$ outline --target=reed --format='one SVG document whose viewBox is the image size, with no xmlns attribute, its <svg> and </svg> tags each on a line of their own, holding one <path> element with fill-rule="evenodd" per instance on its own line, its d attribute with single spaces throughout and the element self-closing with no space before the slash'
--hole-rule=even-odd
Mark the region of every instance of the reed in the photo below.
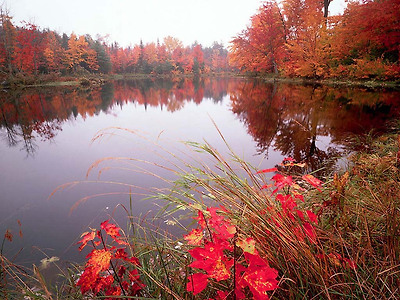
<svg viewBox="0 0 400 300">
<path fill-rule="evenodd" d="M 174 154 L 163 148 L 164 165 L 141 161 L 133 158 L 115 158 L 119 162 L 127 162 L 123 169 L 148 174 L 164 181 L 170 185 L 163 189 L 155 189 L 150 197 L 162 203 L 157 218 L 163 216 L 186 233 L 197 227 L 202 233 L 200 243 L 195 245 L 189 236 L 174 235 L 158 226 L 144 216 L 134 217 L 132 196 L 128 205 L 118 205 L 128 215 L 125 226 L 120 226 L 111 218 L 120 233 L 128 255 L 138 260 L 139 264 L 134 266 L 140 275 L 141 289 L 133 297 L 123 293 L 112 297 L 131 299 L 241 299 L 235 291 L 244 273 L 240 273 L 238 265 L 247 255 L 238 241 L 253 241 L 255 248 L 251 254 L 257 254 L 273 270 L 277 270 L 277 288 L 272 288 L 262 295 L 277 299 L 396 299 L 400 293 L 400 134 L 400 126 L 396 125 L 394 132 L 372 139 L 368 147 L 349 158 L 349 164 L 345 171 L 328 175 L 320 181 L 312 176 L 306 177 L 304 164 L 287 159 L 280 165 L 261 170 L 252 166 L 235 154 L 226 143 L 229 155 L 223 155 L 209 144 L 188 142 L 189 153 Z M 194 261 L 193 249 L 215 244 L 215 232 L 210 207 L 219 207 L 218 220 L 235 229 L 234 234 L 226 239 L 223 255 L 235 262 L 223 279 L 208 274 L 205 268 L 194 268 L 189 265 Z M 81 295 L 78 273 L 85 270 L 86 266 L 74 266 L 64 273 L 66 279 L 63 287 L 56 290 L 47 288 L 40 274 L 32 273 L 39 289 L 44 300 L 59 294 L 67 297 L 101 299 L 108 297 L 106 291 Z M 19 291 L 33 293 L 28 284 L 10 271 L 12 265 L 2 257 L 2 277 L 6 273 L 16 282 Z M 189 287 L 196 275 L 200 273 L 196 278 L 208 276 L 206 285 L 195 295 Z M 154 168 L 171 172 L 176 179 L 170 180 L 161 177 Z M 99 174 L 108 169 L 100 167 L 108 158 L 94 163 L 89 172 L 99 169 Z M 115 239 L 109 244 L 103 243 L 102 249 L 112 252 Z M 255 295 L 255 290 L 246 288 L 242 291 L 247 298 Z M 108 134 L 104 131 L 94 138 L 98 139 Z M 204 217 L 205 225 L 200 226 L 200 215 Z M 129 268 L 133 264 L 122 261 Z M 196 215 L 199 222 L 191 221 Z"/>
<path fill-rule="evenodd" d="M 271 191 L 262 187 L 269 184 L 268 178 L 258 175 L 257 170 L 231 152 L 230 160 L 225 159 L 218 151 L 207 144 L 191 144 L 197 151 L 202 151 L 214 159 L 214 163 L 212 167 L 201 162 L 182 175 L 172 190 L 157 196 L 181 207 L 185 206 L 189 211 L 194 209 L 193 202 L 202 207 L 222 204 L 229 212 L 229 217 L 237 227 L 239 231 L 251 236 L 256 240 L 262 254 L 279 273 L 281 277 L 280 284 L 274 295 L 278 298 L 287 299 L 308 298 L 341 299 L 395 299 L 399 296 L 400 276 L 400 225 L 400 176 L 399 172 L 400 160 L 400 137 L 397 132 L 376 138 L 369 146 L 369 152 L 360 152 L 350 158 L 350 164 L 347 171 L 340 174 L 333 174 L 325 179 L 321 192 L 314 189 L 301 192 L 306 201 L 298 206 L 300 211 L 312 210 L 318 217 L 318 225 L 314 225 L 315 233 L 314 240 L 300 237 L 295 229 L 298 225 L 304 230 L 304 223 L 298 218 L 282 218 L 282 205 Z M 280 168 L 279 172 L 285 174 L 290 171 L 298 174 L 299 184 L 305 186 L 301 179 L 301 170 Z M 284 191 L 285 195 L 292 193 L 289 189 Z"/>
</svg>

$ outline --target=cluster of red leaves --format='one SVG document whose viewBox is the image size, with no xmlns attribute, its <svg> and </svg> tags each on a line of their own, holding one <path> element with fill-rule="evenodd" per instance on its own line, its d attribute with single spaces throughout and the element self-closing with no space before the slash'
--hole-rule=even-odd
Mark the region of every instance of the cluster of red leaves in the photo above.
<svg viewBox="0 0 400 300">
<path fill-rule="evenodd" d="M 140 265 L 136 257 L 128 255 L 124 246 L 128 244 L 121 239 L 120 228 L 106 220 L 100 225 L 101 229 L 96 232 L 95 230 L 82 234 L 82 238 L 78 243 L 80 252 L 90 241 L 93 247 L 92 251 L 87 256 L 88 260 L 85 266 L 83 273 L 81 274 L 77 283 L 83 295 L 91 291 L 95 296 L 99 295 L 108 296 L 137 296 L 144 286 L 140 279 L 139 273 L 136 267 Z M 104 231 L 107 237 L 111 237 L 114 243 L 123 246 L 108 246 L 103 236 Z"/>
<path fill-rule="evenodd" d="M 221 206 L 219 207 L 210 207 L 205 211 L 198 210 L 198 219 L 199 228 L 194 229 L 183 238 L 189 242 L 187 244 L 197 246 L 188 251 L 194 260 L 189 266 L 196 269 L 201 270 L 191 275 L 187 284 L 187 291 L 193 292 L 194 295 L 201 293 L 208 285 L 212 285 L 217 282 L 218 289 L 215 293 L 215 299 L 226 299 L 233 289 L 237 299 L 243 299 L 251 295 L 256 299 L 268 299 L 267 291 L 275 290 L 278 286 L 278 282 L 276 279 L 278 275 L 278 271 L 270 267 L 268 263 L 260 256 L 255 247 L 255 241 L 251 238 L 239 238 L 235 227 L 226 216 L 220 214 L 227 211 Z"/>
<path fill-rule="evenodd" d="M 273 187 L 276 187 L 272 192 L 276 200 L 280 204 L 282 211 L 281 213 L 278 212 L 272 220 L 276 226 L 280 226 L 280 221 L 284 219 L 290 219 L 292 222 L 292 231 L 300 241 L 304 241 L 306 237 L 312 243 L 316 243 L 316 239 L 315 230 L 313 224 L 318 224 L 318 217 L 310 210 L 303 210 L 298 208 L 298 200 L 304 202 L 304 196 L 300 193 L 306 190 L 299 186 L 293 178 L 292 176 L 287 176 L 277 173 L 270 179 L 273 181 L 273 185 L 266 185 L 262 186 L 262 189 Z M 323 182 L 316 178 L 312 175 L 308 174 L 301 177 L 304 181 L 321 191 L 320 187 Z M 290 158 L 285 158 L 281 164 L 282 167 L 298 167 L 302 168 L 306 165 L 303 163 L 296 163 L 294 159 Z M 278 168 L 272 168 L 270 169 L 261 170 L 256 173 L 279 172 Z"/>
<path fill-rule="evenodd" d="M 281 194 L 276 195 L 276 200 L 280 202 L 282 209 L 282 214 L 277 213 L 277 218 L 280 219 L 289 218 L 292 222 L 292 231 L 296 236 L 298 240 L 303 241 L 307 238 L 312 243 L 316 243 L 316 239 L 315 230 L 313 224 L 318 224 L 318 219 L 316 215 L 310 210 L 305 210 L 305 211 L 298 209 L 298 205 L 296 200 L 304 201 L 303 196 L 299 194 L 294 196 L 290 194 L 285 195 Z M 279 220 L 274 220 L 275 224 L 279 227 Z"/>
<path fill-rule="evenodd" d="M 292 176 L 287 176 L 280 174 L 278 168 L 269 168 L 271 169 L 258 170 L 257 174 L 272 172 L 277 172 L 271 179 L 274 183 L 271 185 L 264 185 L 261 189 L 275 187 L 271 194 L 275 196 L 276 203 L 280 203 L 281 211 L 274 214 L 271 218 L 275 225 L 279 227 L 282 220 L 287 219 L 291 220 L 291 230 L 299 241 L 303 241 L 307 238 L 309 242 L 316 244 L 317 240 L 314 226 L 318 224 L 318 217 L 310 210 L 305 210 L 298 207 L 298 200 L 304 202 L 304 198 L 302 194 L 305 190 L 296 183 Z M 329 254 L 317 254 L 316 257 L 320 259 L 326 259 L 335 265 L 356 268 L 355 262 L 334 252 Z M 321 192 L 321 185 L 324 183 L 309 173 L 300 177 L 305 183 L 310 185 Z M 293 158 L 285 158 L 280 165 L 284 168 L 300 167 L 301 168 L 305 167 L 305 163 L 297 163 Z M 344 185 L 344 181 L 348 179 L 345 175 L 343 179 L 338 179 L 335 174 L 334 182 L 338 190 Z"/>
</svg>

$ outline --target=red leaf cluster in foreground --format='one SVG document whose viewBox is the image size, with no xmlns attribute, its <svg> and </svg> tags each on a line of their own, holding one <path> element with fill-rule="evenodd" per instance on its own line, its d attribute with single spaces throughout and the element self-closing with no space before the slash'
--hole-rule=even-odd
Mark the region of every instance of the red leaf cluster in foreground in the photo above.
<svg viewBox="0 0 400 300">
<path fill-rule="evenodd" d="M 197 219 L 199 222 L 199 227 L 192 230 L 189 234 L 184 236 L 184 239 L 188 241 L 188 244 L 198 246 L 188 251 L 194 260 L 188 267 L 198 269 L 197 273 L 191 275 L 187 284 L 187 290 L 196 295 L 206 289 L 208 285 L 216 285 L 217 282 L 222 283 L 217 285 L 220 289 L 216 291 L 216 299 L 225 299 L 233 290 L 237 299 L 243 299 L 251 295 L 256 299 L 268 299 L 267 291 L 275 290 L 278 286 L 278 282 L 276 279 L 278 275 L 278 271 L 270 267 L 267 261 L 261 257 L 255 247 L 255 240 L 249 237 L 246 238 L 239 235 L 236 228 L 224 214 L 227 210 L 222 206 L 218 207 L 209 207 L 206 211 L 199 210 Z M 224 291 L 220 288 L 225 286 Z"/>
<path fill-rule="evenodd" d="M 80 287 L 82 294 L 92 293 L 96 296 L 138 296 L 145 285 L 140 280 L 139 272 L 136 267 L 141 265 L 136 257 L 128 255 L 125 248 L 113 246 L 107 246 L 105 239 L 103 237 L 103 230 L 107 236 L 110 236 L 117 245 L 127 245 L 127 243 L 121 239 L 120 228 L 106 220 L 101 225 L 101 230 L 88 232 L 83 234 L 81 240 L 77 243 L 82 245 L 78 248 L 81 250 L 91 241 L 93 249 L 87 256 L 88 260 L 83 271 L 76 284 Z M 112 297 L 105 299 L 113 299 Z"/>
<path fill-rule="evenodd" d="M 206 300 L 231 299 L 270 299 L 268 293 L 278 288 L 278 270 L 270 266 L 265 257 L 276 257 L 265 252 L 255 241 L 262 242 L 262 235 L 273 237 L 273 233 L 265 229 L 260 235 L 250 230 L 245 232 L 238 226 L 234 225 L 229 217 L 231 213 L 223 205 L 217 207 L 210 207 L 203 209 L 195 208 L 197 216 L 193 218 L 197 221 L 198 226 L 190 231 L 184 238 L 190 248 L 188 252 L 193 260 L 188 266 L 192 269 L 186 283 L 186 291 L 203 299 L 212 296 Z M 136 257 L 128 255 L 126 248 L 129 244 L 123 239 L 120 228 L 106 220 L 101 225 L 98 231 L 94 230 L 84 233 L 78 243 L 80 251 L 90 243 L 94 249 L 87 255 L 88 260 L 77 284 L 80 288 L 82 293 L 90 296 L 99 296 L 112 299 L 108 296 L 133 297 L 140 297 L 144 295 L 144 285 L 140 279 L 138 268 L 140 264 Z M 303 192 L 307 190 L 299 185 L 305 186 L 310 185 L 319 190 L 323 182 L 311 175 L 290 176 L 286 173 L 280 174 L 277 167 L 256 172 L 258 174 L 277 172 L 271 177 L 272 184 L 261 186 L 261 190 L 271 188 L 269 193 L 273 202 L 260 212 L 273 227 L 285 228 L 294 240 L 307 243 L 317 250 L 318 240 L 315 227 L 318 223 L 317 215 L 298 204 L 298 200 L 304 202 Z M 321 260 L 337 266 L 355 269 L 358 265 L 352 260 L 344 257 L 336 252 L 326 253 L 316 252 L 315 257 Z M 286 158 L 280 166 L 284 168 L 303 168 L 305 163 L 296 163 L 293 159 Z M 111 240 L 111 247 L 106 244 L 108 236 Z M 340 180 L 336 178 L 340 185 L 345 178 Z M 248 236 L 253 233 L 253 237 Z"/>
</svg>

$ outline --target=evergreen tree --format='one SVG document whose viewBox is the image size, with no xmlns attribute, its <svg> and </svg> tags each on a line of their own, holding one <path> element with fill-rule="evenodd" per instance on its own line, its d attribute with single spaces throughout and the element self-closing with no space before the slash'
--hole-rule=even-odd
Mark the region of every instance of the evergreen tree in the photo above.
<svg viewBox="0 0 400 300">
<path fill-rule="evenodd" d="M 104 44 L 102 44 L 99 40 L 95 41 L 92 47 L 96 52 L 97 56 L 97 59 L 99 67 L 98 72 L 106 74 L 111 72 L 112 66 L 111 60 L 109 55 L 106 51 Z"/>
</svg>

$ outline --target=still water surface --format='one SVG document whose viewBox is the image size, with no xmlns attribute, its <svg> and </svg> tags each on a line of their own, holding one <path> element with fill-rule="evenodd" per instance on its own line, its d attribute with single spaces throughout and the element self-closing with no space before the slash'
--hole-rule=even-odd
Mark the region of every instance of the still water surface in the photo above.
<svg viewBox="0 0 400 300">
<path fill-rule="evenodd" d="M 388 121 L 399 117 L 400 109 L 399 92 L 385 91 L 374 92 L 364 89 L 274 84 L 242 79 L 205 79 L 115 81 L 93 90 L 83 90 L 72 87 L 0 93 L 0 235 L 8 228 L 16 235 L 13 243 L 5 245 L 8 255 L 16 254 L 23 247 L 16 260 L 25 263 L 32 263 L 44 258 L 43 250 L 47 255 L 73 260 L 83 260 L 75 244 L 81 233 L 90 227 L 99 227 L 99 223 L 113 214 L 122 221 L 124 217 L 121 209 L 113 210 L 118 203 L 129 205 L 129 193 L 133 194 L 134 215 L 151 215 L 158 210 L 156 201 L 141 201 L 148 189 L 166 187 L 164 182 L 146 174 L 127 170 L 137 168 L 139 163 L 122 161 L 104 161 L 86 177 L 87 172 L 92 163 L 105 157 L 128 157 L 170 166 L 163 148 L 188 161 L 192 158 L 181 141 L 206 141 L 223 153 L 229 152 L 213 123 L 214 121 L 235 153 L 255 166 L 272 167 L 288 156 L 308 163 L 309 170 L 317 170 L 328 160 L 332 161 L 331 166 L 335 165 L 335 158 L 352 149 L 349 136 L 361 136 L 373 130 L 383 130 Z M 138 166 L 164 177 L 174 179 L 171 173 L 149 164 Z M 49 197 L 56 187 L 75 180 L 82 182 L 66 188 Z M 92 195 L 100 195 L 89 199 L 70 213 L 71 208 L 79 199 Z M 131 187 L 101 182 L 97 180 L 127 183 L 138 187 Z M 23 237 L 18 237 L 19 228 L 17 220 L 21 220 Z M 98 131 L 105 133 L 102 137 L 92 142 Z M 130 133 L 116 127 L 130 129 Z"/>
</svg>

